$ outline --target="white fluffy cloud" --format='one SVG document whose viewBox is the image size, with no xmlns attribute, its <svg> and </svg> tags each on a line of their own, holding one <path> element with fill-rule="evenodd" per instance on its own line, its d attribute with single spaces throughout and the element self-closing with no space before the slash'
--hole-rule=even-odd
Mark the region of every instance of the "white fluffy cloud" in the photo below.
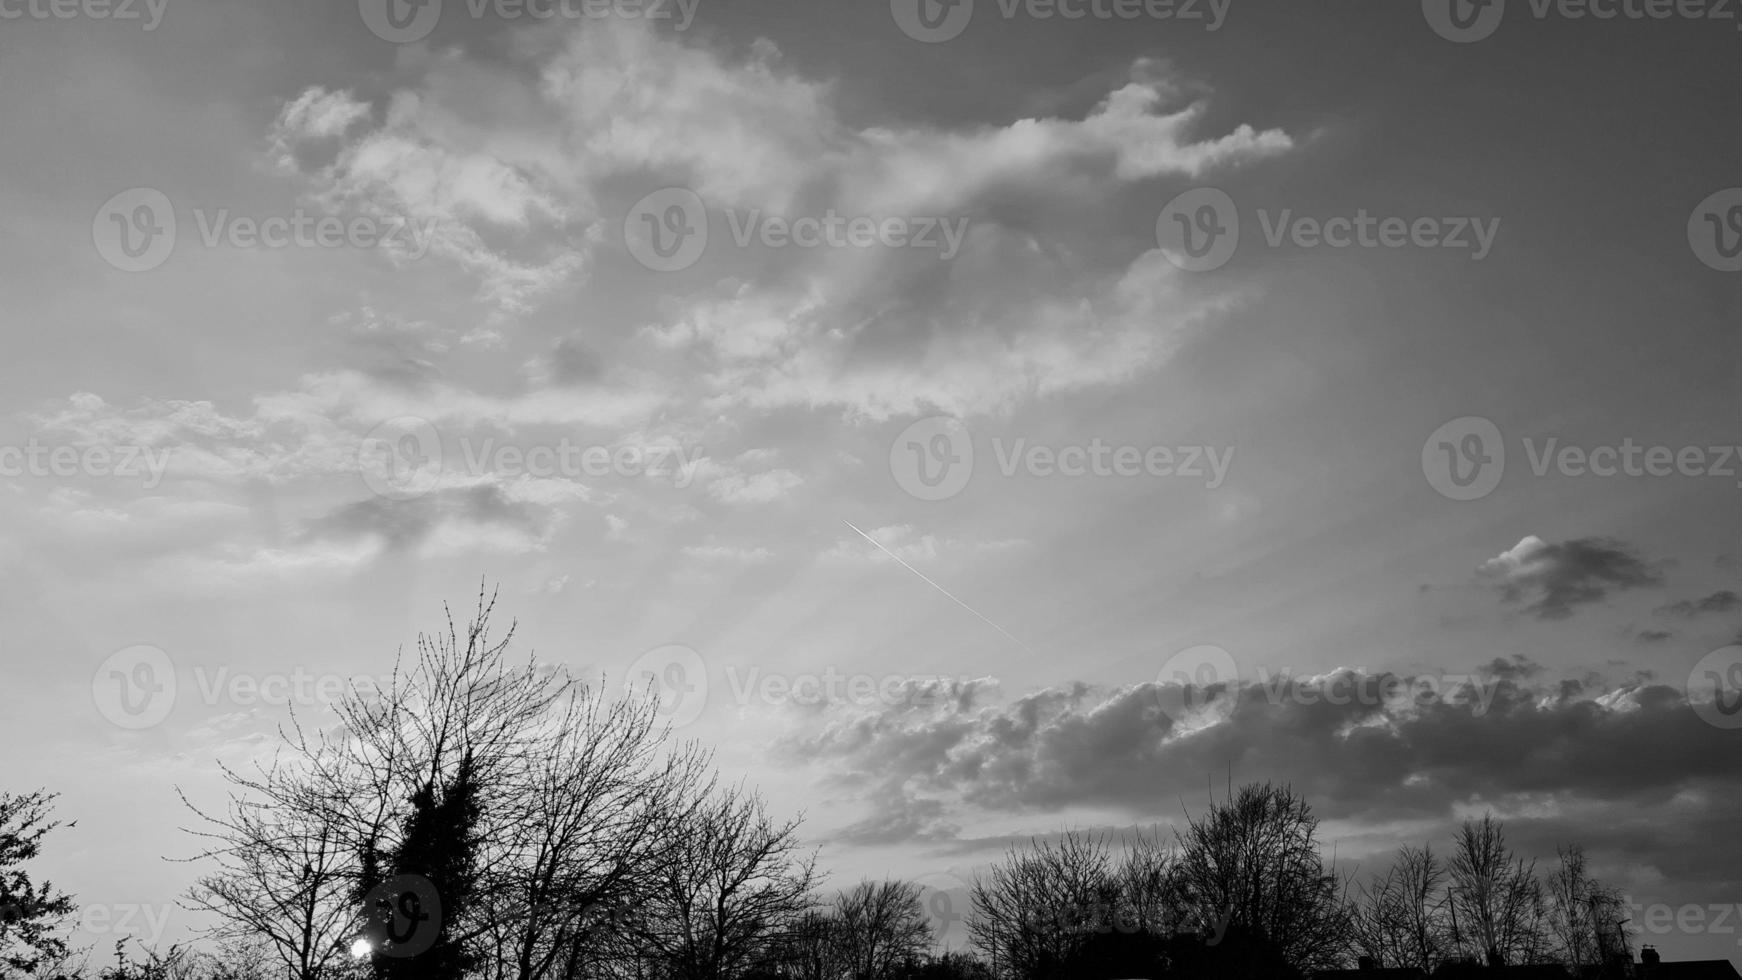
<svg viewBox="0 0 1742 980">
<path fill-rule="evenodd" d="M 730 276 L 717 285 L 660 281 L 660 320 L 638 331 L 654 352 L 678 352 L 707 408 L 821 408 L 868 420 L 927 410 L 972 414 L 1005 411 L 1024 398 L 1128 380 L 1166 360 L 1189 328 L 1223 311 L 1232 296 L 1204 293 L 1147 247 L 1110 261 L 1096 240 L 1136 187 L 1158 178 L 1196 178 L 1215 168 L 1281 154 L 1293 146 L 1287 133 L 1244 125 L 1204 134 L 1205 102 L 1180 100 L 1179 86 L 1146 61 L 1081 119 L 1035 118 L 949 129 L 925 124 L 854 129 L 836 115 L 833 88 L 788 69 L 766 43 L 742 59 L 618 20 L 573 31 L 559 44 L 527 44 L 517 66 L 486 65 L 457 51 L 427 57 L 417 79 L 370 108 L 346 94 L 311 89 L 285 107 L 274 129 L 275 146 L 338 143 L 331 152 L 296 159 L 310 192 L 323 200 L 437 221 L 437 250 L 476 276 L 483 294 L 505 314 L 526 313 L 621 244 L 616 227 L 638 193 L 667 185 L 688 186 L 703 198 Z M 831 213 L 946 225 L 962 237 L 949 261 L 936 250 L 891 247 L 733 250 L 731 222 Z M 603 349 L 622 331 L 608 327 L 589 338 Z M 616 293 L 624 284 L 591 280 L 589 287 Z"/>
<path fill-rule="evenodd" d="M 359 565 L 371 540 L 432 553 L 541 550 L 575 507 L 613 506 L 602 536 L 613 543 L 648 528 L 685 526 L 699 510 L 790 508 L 825 491 L 830 473 L 810 462 L 824 427 L 783 453 L 711 456 L 744 444 L 746 429 L 793 412 L 823 426 L 857 426 L 921 412 L 1003 414 L 1029 401 L 1139 379 L 1242 298 L 1238 287 L 1210 287 L 1171 267 L 1149 239 L 1109 246 L 1106 218 L 1160 192 L 1153 185 L 1287 152 L 1287 134 L 1245 126 L 1205 133 L 1205 106 L 1146 61 L 1079 118 L 1034 118 L 949 127 L 914 123 L 855 129 L 838 115 L 833 84 L 797 73 L 765 42 L 743 56 L 616 19 L 523 37 L 503 62 L 445 49 L 402 60 L 400 82 L 377 97 L 316 85 L 285 101 L 267 127 L 269 164 L 332 213 L 403 216 L 435 228 L 432 254 L 472 280 L 486 310 L 481 321 L 395 303 L 392 283 L 324 321 L 342 343 L 339 359 L 252 395 L 241 408 L 167 396 L 121 405 L 85 392 L 38 413 L 32 424 L 78 446 L 147 446 L 169 459 L 160 504 L 130 508 L 96 496 L 50 514 L 72 536 L 107 522 L 141 542 L 157 540 L 191 508 L 222 508 L 196 553 L 213 568 L 295 569 Z M 687 503 L 562 479 L 513 479 L 449 468 L 428 498 L 394 507 L 369 497 L 358 477 L 360 444 L 374 427 L 402 416 L 427 420 L 445 439 L 533 444 L 567 435 L 592 444 L 706 445 Z M 605 263 L 633 270 L 616 229 L 630 203 L 649 189 L 677 184 L 700 193 L 718 233 L 695 276 L 593 276 Z M 727 229 L 747 216 L 829 213 L 945 223 L 961 235 L 950 257 L 920 248 L 737 249 Z M 781 552 L 693 539 L 674 546 L 696 560 L 759 562 Z M 977 545 L 918 535 L 892 546 L 919 562 Z M 584 287 L 593 307 L 646 314 L 572 318 L 550 301 Z"/>
</svg>

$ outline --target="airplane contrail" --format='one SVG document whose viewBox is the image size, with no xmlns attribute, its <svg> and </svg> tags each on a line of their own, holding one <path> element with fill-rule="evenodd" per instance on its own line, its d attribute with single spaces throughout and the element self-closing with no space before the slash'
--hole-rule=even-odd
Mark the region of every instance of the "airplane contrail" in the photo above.
<svg viewBox="0 0 1742 980">
<path fill-rule="evenodd" d="M 858 534 L 936 590 L 1006 637 L 1032 655 L 1039 656 L 1037 652 L 1007 630 L 956 596 L 884 546 L 874 538 L 850 522 L 843 519 L 844 523 Z"/>
</svg>

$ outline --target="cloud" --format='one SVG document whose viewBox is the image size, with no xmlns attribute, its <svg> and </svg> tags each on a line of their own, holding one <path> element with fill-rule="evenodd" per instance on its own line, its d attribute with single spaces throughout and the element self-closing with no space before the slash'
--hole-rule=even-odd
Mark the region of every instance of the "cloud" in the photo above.
<svg viewBox="0 0 1742 980">
<path fill-rule="evenodd" d="M 572 32 L 559 52 L 544 63 L 539 94 L 552 109 L 565 153 L 562 160 L 571 176 L 586 177 L 649 171 L 682 174 L 703 198 L 725 204 L 783 208 L 795 190 L 844 149 L 838 142 L 847 137 L 829 104 L 833 88 L 782 69 L 772 46 L 759 47 L 744 61 L 661 36 L 642 24 L 619 21 Z"/>
<path fill-rule="evenodd" d="M 1514 682 L 1526 681 L 1541 674 L 1543 669 L 1540 665 L 1521 655 L 1514 655 L 1510 658 L 1495 658 L 1479 669 L 1480 674 Z"/>
<path fill-rule="evenodd" d="M 230 501 L 151 495 L 101 502 L 90 492 L 71 487 L 60 487 L 50 493 L 35 517 L 56 527 L 71 545 L 116 554 L 137 550 L 151 550 L 171 545 L 210 542 L 249 524 L 249 508 Z"/>
<path fill-rule="evenodd" d="M 547 385 L 568 386 L 596 383 L 604 377 L 604 367 L 598 354 L 580 335 L 570 335 L 559 339 L 546 354 L 534 359 L 526 365 L 525 372 L 530 382 L 539 388 Z"/>
<path fill-rule="evenodd" d="M 1655 615 L 1691 618 L 1706 614 L 1727 612 L 1742 605 L 1742 597 L 1732 590 L 1721 590 L 1696 600 L 1682 600 L 1661 606 L 1654 610 Z"/>
<path fill-rule="evenodd" d="M 1131 380 L 1166 359 L 1190 333 L 1238 300 L 1239 288 L 1194 282 L 1152 248 L 1109 248 L 1105 218 L 1166 196 L 1146 183 L 1196 180 L 1212 170 L 1281 155 L 1294 147 L 1289 134 L 1241 124 L 1209 131 L 1210 109 L 1154 62 L 1138 61 L 1083 118 L 1023 118 L 1000 124 L 948 127 L 894 123 L 858 129 L 840 118 L 833 84 L 801 76 L 764 43 L 743 56 L 655 32 L 639 22 L 615 20 L 523 37 L 504 65 L 450 51 L 422 60 L 414 80 L 368 107 L 349 94 L 312 88 L 284 106 L 271 136 L 310 196 L 333 207 L 435 221 L 436 251 L 474 275 L 499 316 L 465 336 L 502 344 L 505 319 L 529 314 L 559 288 L 595 268 L 601 250 L 622 251 L 618 226 L 636 196 L 662 186 L 687 186 L 702 197 L 719 240 L 704 262 L 730 254 L 731 274 L 666 290 L 661 318 L 637 333 L 654 349 L 689 355 L 701 411 L 821 408 L 872 421 L 928 409 L 970 415 L 1005 411 L 1026 399 Z M 959 235 L 947 262 L 937 248 L 730 248 L 728 219 L 825 215 L 902 220 Z M 590 378 L 609 345 L 561 345 L 526 368 L 535 383 L 563 385 Z"/>
<path fill-rule="evenodd" d="M 1257 130 L 1243 123 L 1222 137 L 1193 138 L 1209 107 L 1204 101 L 1171 106 L 1178 93 L 1153 61 L 1140 60 L 1131 67 L 1132 80 L 1109 94 L 1082 121 L 1028 118 L 1000 127 L 986 127 L 967 134 L 900 133 L 874 134 L 894 147 L 889 167 L 913 187 L 933 189 L 937 197 L 964 197 L 998 187 L 1022 186 L 1041 178 L 1067 184 L 1086 173 L 1128 181 L 1171 175 L 1197 177 L 1214 167 L 1276 155 L 1292 149 L 1294 140 L 1281 130 Z"/>
<path fill-rule="evenodd" d="M 369 118 L 371 111 L 369 104 L 358 100 L 349 92 L 333 92 L 317 86 L 308 89 L 282 107 L 272 127 L 272 145 L 276 156 L 274 162 L 283 171 L 294 172 L 300 167 L 296 155 L 298 147 L 309 142 L 332 140 L 342 136 L 355 125 Z"/>
<path fill-rule="evenodd" d="M 559 518 L 556 510 L 514 492 L 514 488 L 482 483 L 468 488 L 447 488 L 407 500 L 368 499 L 345 505 L 307 524 L 304 534 L 314 541 L 354 541 L 360 539 L 380 539 L 389 551 L 421 549 L 427 553 L 452 553 L 480 547 L 509 553 L 542 550 Z"/>
<path fill-rule="evenodd" d="M 1215 119 L 1204 91 L 1145 61 L 1094 80 L 1103 97 L 1086 111 L 949 126 L 889 119 L 869 127 L 843 119 L 833 81 L 804 74 L 763 43 L 744 52 L 618 20 L 523 32 L 489 59 L 454 48 L 404 58 L 388 91 L 313 86 L 282 101 L 264 133 L 267 162 L 319 210 L 435 223 L 434 255 L 475 284 L 489 315 L 405 307 L 391 282 L 324 315 L 320 363 L 238 403 L 157 397 L 121 404 L 81 391 L 29 420 L 75 446 L 144 446 L 169 455 L 164 500 L 225 508 L 222 531 L 178 543 L 144 525 L 180 526 L 174 505 L 132 511 L 101 496 L 64 510 L 68 522 L 127 524 L 127 538 L 217 568 L 357 567 L 378 551 L 540 550 L 574 503 L 608 504 L 616 515 L 598 532 L 615 541 L 698 518 L 701 506 L 786 505 L 822 486 L 816 473 L 780 456 L 754 453 L 697 468 L 693 504 L 561 480 L 509 480 L 469 471 L 455 444 L 517 446 L 571 434 L 600 445 L 666 445 L 677 435 L 723 449 L 769 417 L 811 412 L 854 426 L 920 412 L 999 415 L 1039 399 L 1137 381 L 1252 293 L 1249 283 L 1182 273 L 1168 262 L 1141 221 L 1134 242 L 1108 233 L 1108 218 L 1165 199 L 1167 186 L 1290 151 L 1288 134 Z M 954 222 L 964 236 L 951 260 L 921 248 L 732 249 L 723 210 L 774 215 L 840 214 Z M 717 235 L 698 273 L 644 281 L 616 230 L 632 202 L 652 188 L 688 185 L 705 199 Z M 400 508 L 362 497 L 359 452 L 372 429 L 405 416 L 430 422 L 451 454 L 433 492 Z M 890 546 L 912 561 L 1022 544 L 913 536 Z M 549 300 L 608 260 L 629 271 L 587 290 L 588 316 L 572 317 Z M 882 557 L 845 538 L 828 555 L 853 560 Z M 695 534 L 696 558 L 723 558 Z"/>
<path fill-rule="evenodd" d="M 570 238 L 585 235 L 585 221 L 578 232 L 569 227 L 573 216 L 560 195 L 534 172 L 497 152 L 488 141 L 490 126 L 467 126 L 440 100 L 430 100 L 428 92 L 400 91 L 390 98 L 379 125 L 353 125 L 374 116 L 372 108 L 350 102 L 348 96 L 314 87 L 285 106 L 269 135 L 278 168 L 301 178 L 306 196 L 330 212 L 406 221 L 431 235 L 430 250 L 472 273 L 480 280 L 482 297 L 504 313 L 527 313 L 536 299 L 569 279 L 583 267 L 583 253 Z M 328 159 L 315 164 L 317 148 L 346 133 Z"/>
<path fill-rule="evenodd" d="M 1490 582 L 1506 603 L 1523 605 L 1524 611 L 1546 621 L 1570 617 L 1578 606 L 1602 602 L 1610 592 L 1662 584 L 1659 571 L 1634 556 L 1622 543 L 1606 538 L 1586 538 L 1551 544 L 1535 536 L 1527 536 L 1513 547 L 1478 567 L 1478 577 Z"/>
<path fill-rule="evenodd" d="M 144 576 L 154 581 L 172 582 L 179 588 L 204 595 L 234 592 L 254 592 L 291 583 L 329 582 L 361 572 L 384 553 L 384 542 L 379 539 L 304 541 L 291 548 L 228 543 L 212 549 L 166 555 L 149 565 Z"/>
<path fill-rule="evenodd" d="M 359 370 L 386 381 L 407 385 L 437 380 L 443 375 L 438 363 L 461 339 L 456 331 L 425 320 L 413 320 L 392 312 L 381 312 L 371 305 L 364 305 L 353 311 L 341 311 L 328 318 L 328 324 L 347 333 L 349 362 Z"/>
<path fill-rule="evenodd" d="M 1154 820 L 1199 788 L 1205 775 L 1232 770 L 1237 779 L 1290 781 L 1330 818 L 1366 821 L 1441 819 L 1467 803 L 1528 797 L 1643 806 L 1742 778 L 1742 757 L 1730 750 L 1728 734 L 1701 721 L 1678 689 L 1639 682 L 1600 687 L 1572 679 L 1531 687 L 1510 676 L 1477 673 L 1467 682 L 1342 670 L 1318 677 L 1269 676 L 1215 687 L 1209 723 L 1176 721 L 1163 709 L 1183 701 L 1180 688 L 1148 683 L 1108 690 L 1083 684 L 1044 689 L 1001 705 L 984 696 L 835 716 L 819 731 L 791 736 L 781 743 L 782 757 L 793 763 L 824 767 L 835 784 L 871 788 L 866 797 L 874 812 L 861 830 L 915 826 L 909 815 L 921 812 L 960 821 L 970 814 L 1056 813 L 1083 807 Z M 1389 697 L 1363 697 L 1358 691 L 1386 691 L 1387 677 L 1402 685 Z M 942 811 L 913 802 L 930 799 L 949 803 Z"/>
<path fill-rule="evenodd" d="M 1204 294 L 1157 249 L 1141 253 L 1121 269 L 1076 269 L 1069 258 L 1044 245 L 1044 234 L 987 224 L 974 226 L 961 255 L 947 268 L 911 265 L 911 257 L 886 256 L 861 260 L 877 263 L 885 275 L 819 272 L 829 282 L 852 291 L 825 296 L 814 284 L 801 289 L 738 284 L 728 296 L 699 300 L 654 337 L 704 356 L 709 368 L 698 377 L 711 410 L 770 411 L 791 408 L 836 410 L 852 420 L 874 421 L 926 412 L 971 416 L 1006 414 L 1025 402 L 1075 391 L 1128 383 L 1166 362 L 1189 338 L 1245 301 L 1247 293 Z"/>
<path fill-rule="evenodd" d="M 775 502 L 788 496 L 790 492 L 804 483 L 804 478 L 790 469 L 778 468 L 757 473 L 728 472 L 709 481 L 706 489 L 713 499 L 725 504 L 761 504 Z"/>
<path fill-rule="evenodd" d="M 31 419 L 41 430 L 63 433 L 72 446 L 103 446 L 118 452 L 130 446 L 169 450 L 168 478 L 233 483 L 253 479 L 281 482 L 307 476 L 357 475 L 359 446 L 367 433 L 382 422 L 403 417 L 423 419 L 454 435 L 486 427 L 583 426 L 614 432 L 642 424 L 667 399 L 644 380 L 623 378 L 623 384 L 541 389 L 505 395 L 483 393 L 442 379 L 408 383 L 349 369 L 305 375 L 294 388 L 257 394 L 246 412 L 230 414 L 208 401 L 144 399 L 130 409 L 113 405 L 93 393 L 78 393 Z"/>
<path fill-rule="evenodd" d="M 870 815 L 836 832 L 841 841 L 870 845 L 916 841 L 944 841 L 955 837 L 960 827 L 949 819 L 945 800 L 924 796 L 917 774 L 940 767 L 950 751 L 972 732 L 980 714 L 1000 688 L 995 678 L 963 679 L 922 679 L 909 682 L 904 692 L 879 711 L 859 712 L 831 720 L 824 734 L 813 739 L 789 738 L 776 745 L 776 755 L 794 763 L 831 765 L 848 758 L 878 755 L 892 761 L 877 773 L 861 768 L 834 781 L 864 790 L 866 798 L 874 801 Z M 834 709 L 826 704 L 815 706 L 814 713 L 824 716 Z"/>
<path fill-rule="evenodd" d="M 942 842 L 954 839 L 960 833 L 960 826 L 946 819 L 945 804 L 939 800 L 895 795 L 886 806 L 878 807 L 871 816 L 847 826 L 833 835 L 833 839 L 841 843 L 866 846 L 923 842 Z"/>
</svg>

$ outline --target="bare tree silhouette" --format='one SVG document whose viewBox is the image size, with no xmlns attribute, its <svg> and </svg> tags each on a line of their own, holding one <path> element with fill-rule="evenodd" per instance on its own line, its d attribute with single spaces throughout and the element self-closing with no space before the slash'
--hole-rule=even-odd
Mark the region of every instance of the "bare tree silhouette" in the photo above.
<svg viewBox="0 0 1742 980">
<path fill-rule="evenodd" d="M 1338 966 L 1347 959 L 1350 934 L 1349 914 L 1341 898 L 1337 877 L 1325 866 L 1317 836 L 1318 823 L 1305 800 L 1288 788 L 1266 784 L 1241 787 L 1230 800 L 1214 805 L 1203 817 L 1191 818 L 1181 836 L 1181 853 L 1177 878 L 1183 918 L 1188 927 L 1209 935 L 1235 929 L 1251 942 L 1272 943 L 1291 967 L 1304 973 Z"/>
<path fill-rule="evenodd" d="M 1454 941 L 1466 957 L 1494 965 L 1538 963 L 1546 957 L 1544 889 L 1535 875 L 1535 865 L 1514 853 L 1506 843 L 1502 825 L 1490 815 L 1466 822 L 1457 835 L 1449 863 L 1450 889 L 1450 910 L 1453 917 Z"/>
<path fill-rule="evenodd" d="M 1385 876 L 1375 876 L 1362 888 L 1361 899 L 1350 912 L 1353 942 L 1360 953 L 1372 958 L 1381 967 L 1407 967 L 1430 973 L 1454 951 L 1445 888 L 1449 872 L 1429 847 L 1404 846 Z"/>
<path fill-rule="evenodd" d="M 781 936 L 800 922 L 812 904 L 811 890 L 816 878 L 813 856 L 800 853 L 797 820 L 782 822 L 771 819 L 761 798 L 738 787 L 718 792 L 706 805 L 688 811 L 656 871 L 657 880 L 640 900 L 640 913 L 625 917 L 620 959 L 635 963 L 635 976 L 649 975 L 680 980 L 734 980 L 777 946 Z"/>
<path fill-rule="evenodd" d="M 336 706 L 339 725 L 309 729 L 293 714 L 280 756 L 249 775 L 225 770 L 233 788 L 227 811 L 211 815 L 188 804 L 204 823 L 194 831 L 207 845 L 194 859 L 218 864 L 189 895 L 189 905 L 218 915 L 220 936 L 259 936 L 271 943 L 297 980 L 316 980 L 345 965 L 364 920 L 359 898 L 393 872 L 422 873 L 444 894 L 439 944 L 448 951 L 418 966 L 428 971 L 442 955 L 491 980 L 532 980 L 575 975 L 607 942 L 596 928 L 601 908 L 632 906 L 659 885 L 679 827 L 688 825 L 712 787 L 711 758 L 694 744 L 673 744 L 652 691 L 608 702 L 594 689 L 533 658 L 510 660 L 513 625 L 498 640 L 489 632 L 496 596 L 480 592 L 474 618 L 461 632 L 450 615 L 444 633 L 419 637 L 415 659 L 398 663 L 386 690 L 354 690 Z M 461 786 L 469 800 L 463 820 L 441 809 Z M 461 854 L 450 839 L 463 827 L 467 835 Z"/>
<path fill-rule="evenodd" d="M 920 900 L 922 890 L 915 884 L 885 879 L 881 882 L 863 882 L 841 895 L 835 903 L 834 912 L 838 925 L 837 933 L 851 980 L 890 980 L 899 968 L 918 960 L 929 948 L 933 939 L 933 931 Z"/>
<path fill-rule="evenodd" d="M 1589 876 L 1583 847 L 1575 844 L 1557 849 L 1558 865 L 1546 880 L 1547 917 L 1554 958 L 1576 970 L 1601 966 L 1617 956 L 1631 958 L 1631 952 L 1625 934 L 1618 926 L 1627 919 L 1625 898 L 1618 892 Z"/>
</svg>

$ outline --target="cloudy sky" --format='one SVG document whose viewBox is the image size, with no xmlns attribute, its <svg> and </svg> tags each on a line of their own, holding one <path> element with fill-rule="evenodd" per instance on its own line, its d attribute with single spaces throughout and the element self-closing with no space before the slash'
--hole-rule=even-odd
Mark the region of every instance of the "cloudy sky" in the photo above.
<svg viewBox="0 0 1742 980">
<path fill-rule="evenodd" d="M 1492 809 L 1530 854 L 1575 840 L 1644 908 L 1742 904 L 1742 648 L 1742 464 L 1735 420 L 1742 405 L 1742 177 L 1733 7 L 1581 18 L 1579 6 L 1043 0 L 687 0 L 681 3 L 403 0 L 0 0 L 0 327 L 12 341 L 0 377 L 0 786 L 59 790 L 66 819 L 43 868 L 104 920 L 143 907 L 173 940 L 200 923 L 169 905 L 197 872 L 174 789 L 217 800 L 217 764 L 263 753 L 288 701 L 317 710 L 319 680 L 387 672 L 395 652 L 491 582 L 527 650 L 618 688 L 630 678 L 667 685 L 672 719 L 804 824 L 838 884 L 889 871 L 937 883 L 963 879 L 1022 835 L 1176 820 L 1229 780 L 1288 779 L 1312 798 L 1340 864 L 1364 874 L 1399 844 L 1446 840 L 1457 820 Z M 1728 926 L 1645 933 L 1667 956 L 1742 957 L 1742 914 Z"/>
</svg>

